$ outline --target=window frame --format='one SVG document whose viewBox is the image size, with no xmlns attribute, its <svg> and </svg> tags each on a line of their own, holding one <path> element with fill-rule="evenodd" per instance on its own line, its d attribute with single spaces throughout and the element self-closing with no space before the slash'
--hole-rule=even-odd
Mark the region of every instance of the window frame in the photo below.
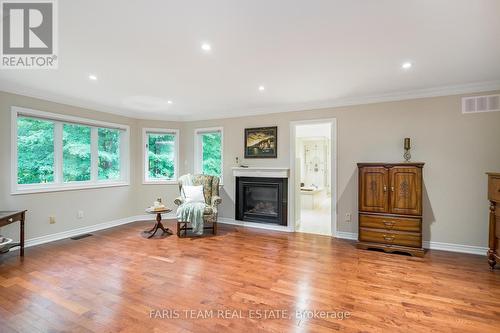
<svg viewBox="0 0 500 333">
<path fill-rule="evenodd" d="M 178 129 L 156 128 L 143 128 L 142 131 L 142 185 L 161 185 L 178 184 L 179 172 L 179 164 L 180 130 Z M 149 164 L 147 144 L 148 144 L 148 133 L 155 134 L 175 134 L 174 157 L 174 174 L 173 179 L 149 179 Z"/>
<path fill-rule="evenodd" d="M 84 118 L 53 113 L 21 107 L 16 106 L 11 106 L 11 195 L 64 191 L 107 187 L 126 186 L 130 185 L 130 127 L 127 125 L 107 122 Z M 18 184 L 18 144 L 17 140 L 18 132 L 17 121 L 19 117 L 25 117 L 54 122 L 54 182 L 50 183 L 28 184 Z M 74 124 L 91 127 L 91 179 L 88 181 L 81 181 L 63 182 L 63 124 Z M 121 130 L 120 139 L 120 172 L 121 178 L 118 180 L 98 180 L 98 128 L 108 128 Z"/>
<path fill-rule="evenodd" d="M 223 185 L 224 173 L 224 129 L 221 125 L 220 127 L 198 128 L 194 130 L 194 172 L 202 174 L 203 153 L 202 140 L 200 134 L 217 132 L 221 132 L 221 166 L 220 185 Z"/>
</svg>

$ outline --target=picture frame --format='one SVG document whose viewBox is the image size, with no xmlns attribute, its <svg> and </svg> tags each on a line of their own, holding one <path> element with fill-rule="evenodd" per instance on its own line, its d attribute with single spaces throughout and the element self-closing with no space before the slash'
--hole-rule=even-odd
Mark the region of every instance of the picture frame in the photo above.
<svg viewBox="0 0 500 333">
<path fill-rule="evenodd" d="M 278 141 L 277 140 L 278 129 L 276 125 L 271 127 L 245 128 L 244 143 L 244 158 L 277 158 Z"/>
</svg>

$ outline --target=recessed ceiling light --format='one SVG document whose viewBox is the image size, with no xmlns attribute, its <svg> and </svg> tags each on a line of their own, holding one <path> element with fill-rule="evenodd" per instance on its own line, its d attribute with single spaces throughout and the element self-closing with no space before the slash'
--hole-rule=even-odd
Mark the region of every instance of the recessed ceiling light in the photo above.
<svg viewBox="0 0 500 333">
<path fill-rule="evenodd" d="M 173 102 L 170 100 L 167 101 L 168 104 L 172 104 Z"/>
<path fill-rule="evenodd" d="M 130 109 L 136 110 L 149 111 L 165 111 L 169 109 L 169 101 L 159 97 L 143 95 L 137 95 L 135 96 L 129 96 L 123 99 L 122 102 L 124 106 Z"/>
<path fill-rule="evenodd" d="M 93 74 L 91 74 L 87 77 L 91 80 L 96 81 L 97 80 L 97 76 Z"/>
<path fill-rule="evenodd" d="M 412 63 L 410 62 L 406 62 L 404 63 L 403 63 L 401 67 L 403 68 L 401 69 L 410 69 L 412 67 Z"/>
<path fill-rule="evenodd" d="M 211 45 L 208 43 L 202 43 L 201 47 L 203 51 L 206 51 L 207 52 L 211 50 Z"/>
<path fill-rule="evenodd" d="M 262 85 L 261 84 L 258 88 L 259 91 L 264 91 L 265 89 L 266 88 Z"/>
</svg>

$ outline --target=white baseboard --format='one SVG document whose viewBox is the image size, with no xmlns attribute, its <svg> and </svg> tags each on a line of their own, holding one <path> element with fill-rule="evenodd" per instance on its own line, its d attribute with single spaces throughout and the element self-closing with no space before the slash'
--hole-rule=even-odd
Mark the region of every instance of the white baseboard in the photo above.
<svg viewBox="0 0 500 333">
<path fill-rule="evenodd" d="M 423 241 L 423 247 L 427 249 L 436 250 L 440 250 L 454 252 L 473 254 L 486 256 L 488 248 L 486 247 L 475 246 L 456 244 L 449 243 L 435 242 Z"/>
<path fill-rule="evenodd" d="M 134 222 L 141 221 L 154 220 L 156 216 L 148 214 L 146 215 L 141 215 L 133 216 L 111 221 L 106 222 L 94 225 L 88 226 L 66 231 L 60 232 L 53 234 L 33 238 L 25 240 L 25 247 L 29 247 L 43 244 L 80 235 L 114 227 Z M 164 218 L 169 219 L 175 218 L 175 214 L 170 214 L 164 215 Z M 19 246 L 15 248 L 11 249 L 11 251 L 19 250 Z"/>
<path fill-rule="evenodd" d="M 236 220 L 232 218 L 229 218 L 219 217 L 218 220 L 219 223 L 224 224 L 235 225 L 239 226 L 255 228 L 262 229 L 279 231 L 288 232 L 294 232 L 289 227 L 277 225 L 258 223 L 243 221 Z"/>
<path fill-rule="evenodd" d="M 153 215 L 147 214 L 128 217 L 98 224 L 38 237 L 25 240 L 25 247 L 29 247 L 43 244 L 80 235 L 110 228 L 134 222 L 152 220 L 155 218 Z M 486 255 L 488 248 L 486 247 L 465 245 L 449 243 L 427 241 L 423 241 L 423 247 L 427 249 L 438 250 L 479 255 Z M 293 232 L 293 230 L 289 227 L 241 221 L 230 218 L 219 217 L 219 223 L 224 224 L 263 229 L 287 232 Z M 358 233 L 336 231 L 336 238 L 354 240 L 358 239 Z M 176 219 L 175 213 L 170 213 L 164 216 L 165 219 Z M 11 250 L 18 250 L 18 247 Z"/>
<path fill-rule="evenodd" d="M 438 242 L 426 241 L 422 241 L 423 248 L 427 249 L 436 250 L 441 250 L 445 251 L 463 253 L 479 255 L 486 255 L 488 248 L 486 247 L 474 246 L 457 244 L 449 243 Z M 358 233 L 342 232 L 337 232 L 337 237 L 342 239 L 357 240 L 358 238 Z"/>
<path fill-rule="evenodd" d="M 357 233 L 353 233 L 347 232 L 337 231 L 336 236 L 336 238 L 338 238 L 352 240 L 356 240 L 358 239 L 358 235 Z"/>
</svg>

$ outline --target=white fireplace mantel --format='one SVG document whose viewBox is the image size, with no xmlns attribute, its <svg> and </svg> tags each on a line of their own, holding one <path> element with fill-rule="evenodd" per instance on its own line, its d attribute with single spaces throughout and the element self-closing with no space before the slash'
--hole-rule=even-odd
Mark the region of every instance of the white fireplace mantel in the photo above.
<svg viewBox="0 0 500 333">
<path fill-rule="evenodd" d="M 233 167 L 233 176 L 238 177 L 257 177 L 280 178 L 289 178 L 289 168 L 269 167 Z"/>
</svg>

